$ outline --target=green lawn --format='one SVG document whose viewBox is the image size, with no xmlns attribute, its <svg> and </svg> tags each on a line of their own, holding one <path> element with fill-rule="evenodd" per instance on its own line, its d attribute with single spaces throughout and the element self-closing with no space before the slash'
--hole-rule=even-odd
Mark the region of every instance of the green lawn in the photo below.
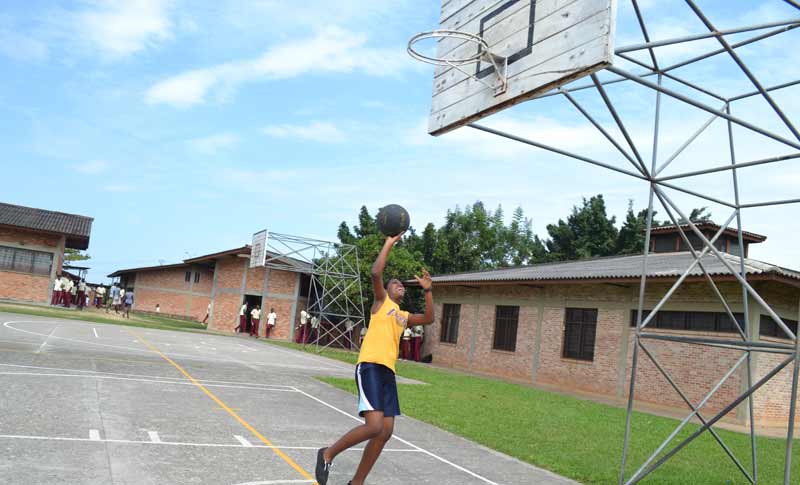
<svg viewBox="0 0 800 485">
<path fill-rule="evenodd" d="M 4 312 L 40 316 L 86 321 L 95 323 L 112 324 L 148 328 L 171 330 L 188 331 L 204 330 L 205 326 L 197 322 L 131 312 L 129 319 L 123 319 L 107 314 L 103 311 L 97 312 L 90 310 L 78 311 L 55 307 L 43 307 L 30 305 L 12 304 L 6 304 L 0 303 L 0 312 Z"/>
<path fill-rule="evenodd" d="M 625 409 L 548 392 L 520 385 L 402 362 L 398 366 L 398 375 L 424 382 L 430 385 L 398 385 L 403 413 L 535 465 L 588 484 L 617 484 L 625 421 Z M 642 483 L 664 484 L 749 484 L 710 434 L 705 433 Z M 678 424 L 677 420 L 638 413 L 634 415 L 628 477 Z M 759 483 L 770 484 L 783 483 L 784 440 L 758 437 Z M 747 469 L 750 462 L 749 435 L 721 430 L 717 432 Z M 322 378 L 325 382 L 355 394 L 357 390 L 352 379 Z M 327 349 L 323 355 L 355 364 L 356 356 L 348 352 Z M 794 483 L 800 483 L 800 443 L 795 441 L 793 466 Z M 676 439 L 688 436 L 697 426 L 689 425 Z M 296 344 L 281 344 L 288 347 L 299 348 Z"/>
</svg>

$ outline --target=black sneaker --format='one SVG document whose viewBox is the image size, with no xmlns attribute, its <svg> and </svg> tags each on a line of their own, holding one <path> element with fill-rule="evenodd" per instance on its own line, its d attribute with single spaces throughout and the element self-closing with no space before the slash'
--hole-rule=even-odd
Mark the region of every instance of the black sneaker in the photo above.
<svg viewBox="0 0 800 485">
<path fill-rule="evenodd" d="M 319 485 L 326 485 L 328 480 L 329 473 L 333 463 L 327 463 L 325 462 L 323 454 L 326 448 L 322 448 L 318 450 L 315 471 L 315 478 Z"/>
</svg>

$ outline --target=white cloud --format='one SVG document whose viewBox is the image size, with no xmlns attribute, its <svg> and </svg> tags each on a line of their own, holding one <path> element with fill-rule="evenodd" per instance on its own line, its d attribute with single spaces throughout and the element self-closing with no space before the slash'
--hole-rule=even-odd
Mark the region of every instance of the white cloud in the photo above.
<svg viewBox="0 0 800 485">
<path fill-rule="evenodd" d="M 326 122 L 313 121 L 306 125 L 294 125 L 288 124 L 274 125 L 270 125 L 263 128 L 263 133 L 269 136 L 280 138 L 296 138 L 324 143 L 338 143 L 346 140 L 346 134 L 340 130 L 337 126 Z"/>
<path fill-rule="evenodd" d="M 94 175 L 102 173 L 106 171 L 109 166 L 108 162 L 101 160 L 90 161 L 84 162 L 74 165 L 74 169 L 81 173 Z"/>
<path fill-rule="evenodd" d="M 77 33 L 82 41 L 109 57 L 114 58 L 126 57 L 151 47 L 172 37 L 174 25 L 169 16 L 173 5 L 173 0 L 92 0 L 88 2 L 90 7 L 75 14 L 73 19 Z"/>
<path fill-rule="evenodd" d="M 336 27 L 327 27 L 311 38 L 275 45 L 258 58 L 233 61 L 214 66 L 188 71 L 160 81 L 148 89 L 145 95 L 146 102 L 153 104 L 165 103 L 178 107 L 186 107 L 206 102 L 210 91 L 217 89 L 217 96 L 223 98 L 233 92 L 242 83 L 287 79 L 314 72 L 333 73 L 349 73 L 358 70 L 372 76 L 393 75 L 411 65 L 410 61 L 402 50 L 379 49 L 366 46 L 367 40 L 365 35 L 353 33 Z"/>
<path fill-rule="evenodd" d="M 188 143 L 191 148 L 199 152 L 209 154 L 214 154 L 224 149 L 229 148 L 235 145 L 239 142 L 239 137 L 235 134 L 226 132 L 189 140 Z"/>
</svg>

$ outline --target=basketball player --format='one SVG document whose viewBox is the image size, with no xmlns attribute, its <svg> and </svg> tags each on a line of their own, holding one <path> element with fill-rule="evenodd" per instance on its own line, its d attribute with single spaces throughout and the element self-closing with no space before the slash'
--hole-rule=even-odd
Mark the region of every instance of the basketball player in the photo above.
<svg viewBox="0 0 800 485">
<path fill-rule="evenodd" d="M 396 236 L 387 237 L 383 247 L 372 267 L 371 275 L 375 299 L 371 309 L 370 324 L 362 345 L 356 368 L 356 381 L 359 391 L 359 415 L 364 418 L 365 423 L 352 429 L 331 446 L 318 450 L 315 472 L 318 485 L 326 485 L 333 460 L 339 453 L 364 441 L 368 441 L 355 474 L 349 484 L 362 485 L 378 458 L 385 444 L 392 435 L 395 417 L 400 414 L 395 377 L 395 366 L 398 356 L 399 341 L 402 333 L 408 325 L 425 325 L 434 322 L 434 312 L 431 277 L 423 268 L 423 278 L 415 277 L 425 293 L 425 314 L 412 314 L 401 310 L 399 306 L 405 294 L 405 288 L 398 279 L 394 278 L 383 284 L 383 272 L 387 258 L 393 246 L 401 238 L 402 233 Z"/>
</svg>

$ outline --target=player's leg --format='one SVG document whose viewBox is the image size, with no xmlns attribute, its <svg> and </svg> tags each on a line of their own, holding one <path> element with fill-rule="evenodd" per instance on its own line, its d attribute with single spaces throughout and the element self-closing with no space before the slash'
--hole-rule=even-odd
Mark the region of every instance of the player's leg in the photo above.
<svg viewBox="0 0 800 485">
<path fill-rule="evenodd" d="M 395 417 L 383 417 L 383 424 L 381 432 L 375 437 L 368 442 L 363 452 L 362 457 L 355 474 L 351 482 L 352 485 L 362 485 L 381 453 L 386 443 L 392 437 Z"/>
</svg>

